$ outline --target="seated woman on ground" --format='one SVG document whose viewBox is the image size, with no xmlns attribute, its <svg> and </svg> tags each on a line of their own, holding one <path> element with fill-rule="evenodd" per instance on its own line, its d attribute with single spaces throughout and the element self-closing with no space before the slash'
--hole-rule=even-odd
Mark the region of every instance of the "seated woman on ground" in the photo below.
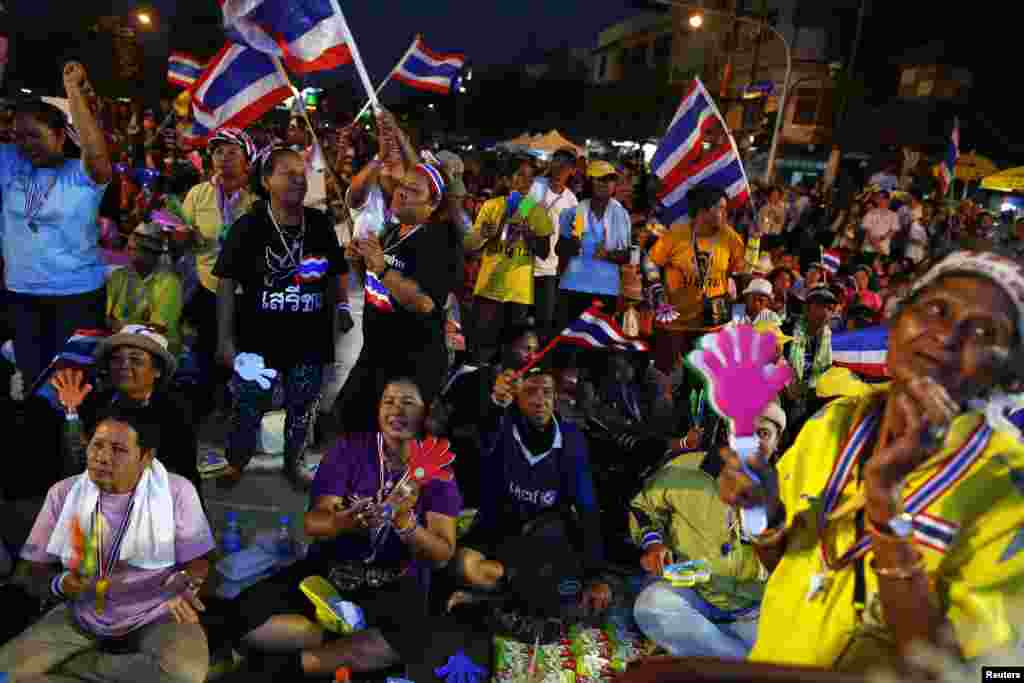
<svg viewBox="0 0 1024 683">
<path fill-rule="evenodd" d="M 429 577 L 431 570 L 446 565 L 455 551 L 456 521 L 463 504 L 455 481 L 432 480 L 420 488 L 401 483 L 414 441 L 421 438 L 426 410 L 419 388 L 409 379 L 395 379 L 386 384 L 379 406 L 376 432 L 342 436 L 320 466 L 311 490 L 312 507 L 305 517 L 305 532 L 316 540 L 306 560 L 244 592 L 237 602 L 235 633 L 242 633 L 251 655 L 242 670 L 233 675 L 240 681 L 293 679 L 279 676 L 327 676 L 344 666 L 358 673 L 386 669 L 417 654 L 426 626 Z M 299 587 L 308 576 L 326 577 L 343 598 L 361 608 L 367 628 L 335 640 L 315 618 L 316 608 Z M 390 518 L 382 514 L 380 504 L 387 499 L 395 509 Z M 334 595 L 318 595 L 317 602 L 327 603 Z"/>
</svg>

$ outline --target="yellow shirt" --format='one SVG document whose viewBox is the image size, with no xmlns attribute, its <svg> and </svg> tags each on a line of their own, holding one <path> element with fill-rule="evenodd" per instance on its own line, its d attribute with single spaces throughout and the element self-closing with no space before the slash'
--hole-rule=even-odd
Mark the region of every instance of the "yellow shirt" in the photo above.
<svg viewBox="0 0 1024 683">
<path fill-rule="evenodd" d="M 701 294 L 699 275 L 694 266 L 695 262 L 690 226 L 686 223 L 672 224 L 670 231 L 657 241 L 650 254 L 651 261 L 665 270 L 667 280 L 665 284 L 668 301 L 681 316 L 665 328 L 676 331 L 695 331 L 703 329 L 703 299 L 726 295 L 728 291 L 729 274 L 741 272 L 745 269 L 745 248 L 742 238 L 728 225 L 712 238 L 698 237 L 697 241 L 703 268 L 707 273 L 705 296 Z"/>
<path fill-rule="evenodd" d="M 1024 589 L 1024 538 L 1020 536 L 1024 521 L 1024 445 L 1006 432 L 990 432 L 978 413 L 961 415 L 952 423 L 945 448 L 928 459 L 908 478 L 905 493 L 908 507 L 920 487 L 928 481 L 952 481 L 950 488 L 940 489 L 915 518 L 915 543 L 923 556 L 932 585 L 967 657 L 976 657 L 1011 642 L 1015 636 L 1008 613 Z M 847 440 L 866 416 L 881 406 L 881 395 L 838 399 L 806 423 L 795 443 L 779 464 L 780 496 L 787 509 L 787 551 L 769 579 L 761 611 L 758 638 L 750 658 L 757 661 L 861 671 L 895 660 L 895 647 L 884 622 L 876 577 L 870 567 L 872 552 L 864 555 L 865 607 L 859 618 L 854 606 L 855 564 L 826 574 L 819 545 L 818 514 L 824 504 L 827 484 Z M 828 524 L 831 553 L 841 555 L 854 545 L 856 533 L 853 509 Z M 833 486 L 838 493 L 833 511 L 845 510 L 860 487 L 855 467 L 845 486 Z M 809 598 L 812 576 L 826 575 L 825 590 Z M 958 473 L 945 468 L 953 462 L 964 466 Z"/>
<path fill-rule="evenodd" d="M 474 295 L 504 303 L 508 302 L 527 305 L 532 305 L 534 301 L 534 257 L 532 247 L 522 233 L 514 234 L 507 240 L 505 224 L 506 198 L 500 197 L 486 202 L 481 208 L 472 231 L 465 237 L 466 246 L 472 250 L 481 246 L 481 228 L 485 223 L 502 225 L 501 237 L 492 239 L 485 245 L 475 288 Z M 536 237 L 550 236 L 554 231 L 554 226 L 548 213 L 538 202 L 528 215 L 529 232 Z"/>
<path fill-rule="evenodd" d="M 175 272 L 157 269 L 144 279 L 130 266 L 114 270 L 107 283 L 107 317 L 116 319 L 120 324 L 140 324 L 151 325 L 167 338 L 170 351 L 175 355 L 181 351 L 181 331 L 180 326 L 183 303 L 183 290 L 181 280 Z"/>
<path fill-rule="evenodd" d="M 193 187 L 186 196 L 182 204 L 183 212 L 187 221 L 198 228 L 202 240 L 195 250 L 197 270 L 201 286 L 216 294 L 219 278 L 213 277 L 212 272 L 220 252 L 222 237 L 226 238 L 226 234 L 222 235 L 223 224 L 223 220 L 217 198 L 217 190 L 214 184 L 208 181 Z M 237 204 L 233 213 L 235 220 L 248 211 L 256 199 L 248 189 L 241 188 Z"/>
<path fill-rule="evenodd" d="M 630 504 L 630 520 L 631 537 L 638 546 L 645 547 L 653 543 L 662 543 L 672 551 L 676 562 L 705 559 L 712 574 L 712 582 L 695 587 L 709 603 L 724 611 L 743 610 L 757 605 L 760 601 L 764 586 L 761 565 L 752 546 L 740 542 L 737 514 L 719 498 L 717 481 L 699 467 L 704 453 L 689 453 L 677 457 L 655 474 Z"/>
</svg>

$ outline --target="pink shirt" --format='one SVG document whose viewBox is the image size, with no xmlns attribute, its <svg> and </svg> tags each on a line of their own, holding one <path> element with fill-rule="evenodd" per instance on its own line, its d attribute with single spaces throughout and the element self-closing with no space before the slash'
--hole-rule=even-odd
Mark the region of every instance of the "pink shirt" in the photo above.
<svg viewBox="0 0 1024 683">
<path fill-rule="evenodd" d="M 95 612 L 95 592 L 89 591 L 73 603 L 73 612 L 80 626 L 99 637 L 119 637 L 148 624 L 170 618 L 163 604 L 175 595 L 163 589 L 164 582 L 183 565 L 212 551 L 215 547 L 212 533 L 194 486 L 180 475 L 168 474 L 174 503 L 176 567 L 159 570 L 137 569 L 119 560 L 111 572 L 106 608 L 102 616 Z M 21 558 L 28 561 L 47 564 L 58 564 L 61 558 L 49 554 L 46 550 L 67 496 L 76 479 L 72 477 L 56 483 L 50 490 L 21 554 Z M 105 553 L 109 553 L 112 537 L 123 521 L 132 495 L 101 494 L 100 510 L 104 519 L 102 546 Z"/>
</svg>

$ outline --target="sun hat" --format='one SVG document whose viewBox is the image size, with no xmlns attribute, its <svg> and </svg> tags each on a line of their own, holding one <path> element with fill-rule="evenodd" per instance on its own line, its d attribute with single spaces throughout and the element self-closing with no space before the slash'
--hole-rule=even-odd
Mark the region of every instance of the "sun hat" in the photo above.
<svg viewBox="0 0 1024 683">
<path fill-rule="evenodd" d="M 122 347 L 129 347 L 141 349 L 160 359 L 164 366 L 164 374 L 162 380 L 167 382 L 174 374 L 177 367 L 177 361 L 174 355 L 168 350 L 168 341 L 166 337 L 148 326 L 135 324 L 124 326 L 121 331 L 101 341 L 94 352 L 94 358 L 98 364 L 103 364 L 109 361 L 109 357 L 115 349 Z"/>
</svg>

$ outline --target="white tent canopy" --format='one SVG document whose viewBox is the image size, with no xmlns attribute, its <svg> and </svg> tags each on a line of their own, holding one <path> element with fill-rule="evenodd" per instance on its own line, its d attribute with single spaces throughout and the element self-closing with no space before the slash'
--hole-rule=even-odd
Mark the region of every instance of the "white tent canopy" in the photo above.
<svg viewBox="0 0 1024 683">
<path fill-rule="evenodd" d="M 564 148 L 570 148 L 579 156 L 585 156 L 585 149 L 571 142 L 558 131 L 553 129 L 547 133 L 534 136 L 524 134 L 510 140 L 500 143 L 499 146 L 508 149 L 534 150 L 550 154 Z"/>
</svg>

